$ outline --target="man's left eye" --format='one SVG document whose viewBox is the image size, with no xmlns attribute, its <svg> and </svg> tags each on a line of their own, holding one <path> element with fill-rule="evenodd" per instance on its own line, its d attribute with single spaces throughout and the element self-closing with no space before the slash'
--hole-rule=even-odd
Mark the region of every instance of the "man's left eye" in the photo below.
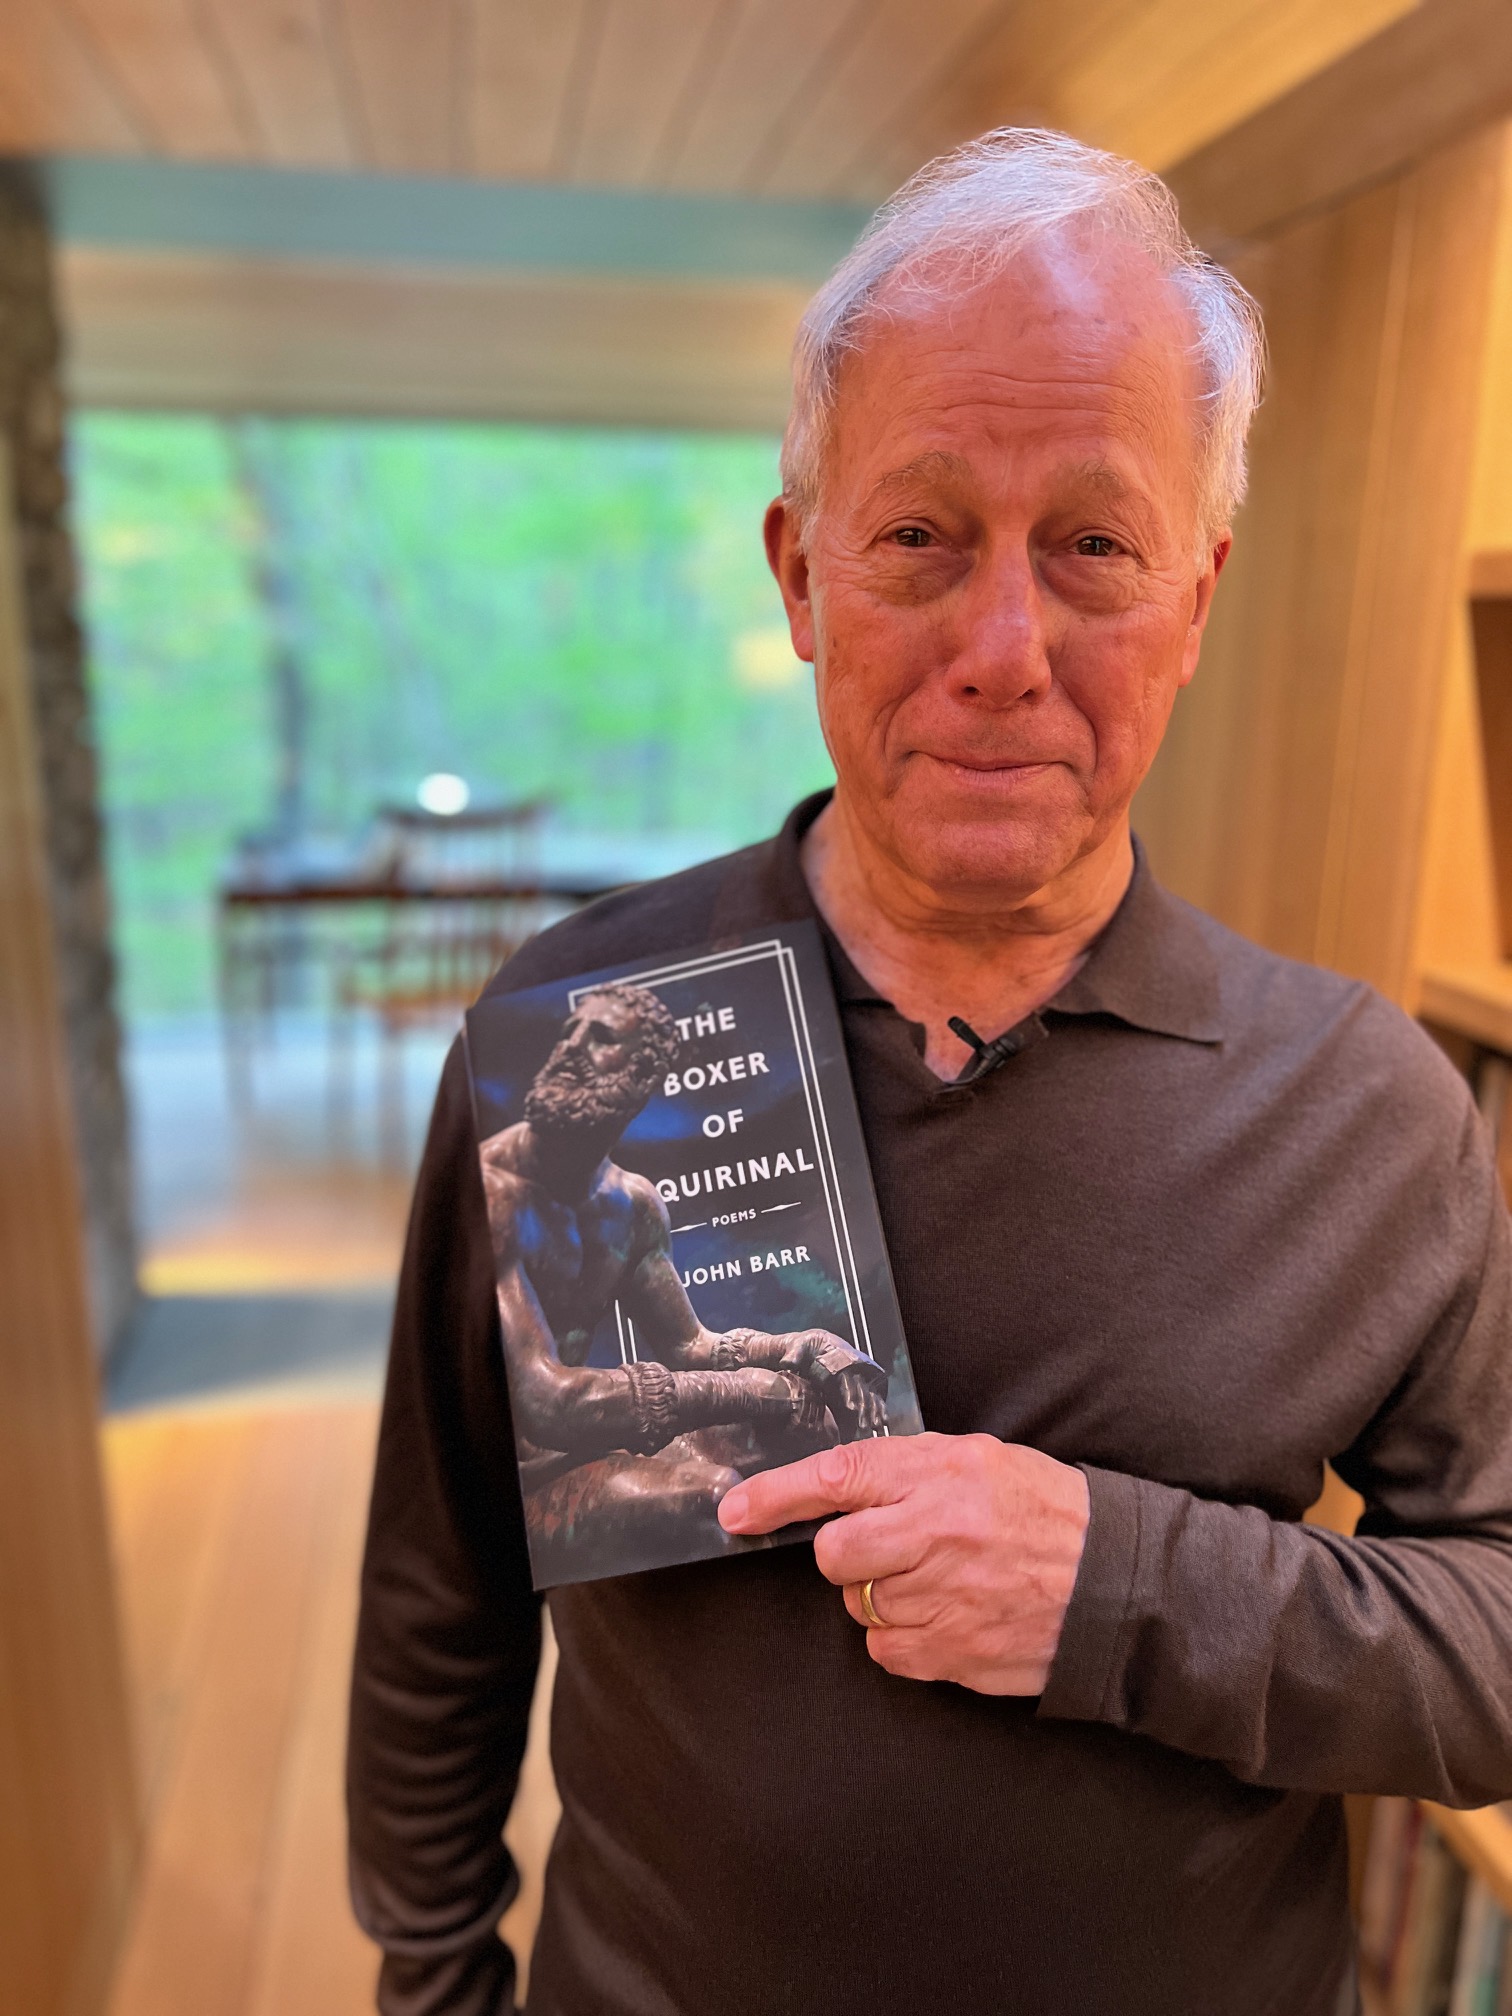
<svg viewBox="0 0 1512 2016">
<path fill-rule="evenodd" d="M 1085 535 L 1076 542 L 1076 553 L 1085 557 L 1109 557 L 1117 551 L 1116 543 L 1112 538 L 1105 535 Z"/>
</svg>

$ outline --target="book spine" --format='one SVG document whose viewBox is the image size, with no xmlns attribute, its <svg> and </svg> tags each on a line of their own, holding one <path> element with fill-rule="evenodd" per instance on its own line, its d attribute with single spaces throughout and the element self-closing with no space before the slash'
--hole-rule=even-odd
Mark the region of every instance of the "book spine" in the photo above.
<svg viewBox="0 0 1512 2016">
<path fill-rule="evenodd" d="M 1494 2016 L 1512 2016 L 1512 1921 L 1503 1909 L 1498 1911 L 1498 1936 L 1490 1943 L 1490 1950 L 1485 1964 L 1488 1980 L 1485 1996 L 1487 2011 L 1494 2011 Z"/>
<path fill-rule="evenodd" d="M 1383 1985 L 1388 1972 L 1410 1846 L 1408 1839 L 1412 1802 L 1402 1798 L 1380 1797 L 1374 1802 L 1361 1898 L 1359 1940 L 1362 1964 L 1376 1985 Z"/>
<path fill-rule="evenodd" d="M 1472 1879 L 1468 1887 L 1456 1960 L 1448 2016 L 1497 2016 L 1502 1949 L 1505 1943 L 1506 1920 L 1490 1890 L 1478 1879 Z"/>
<path fill-rule="evenodd" d="M 1378 1799 L 1368 1843 L 1360 1910 L 1360 1959 L 1377 2004 L 1392 2016 L 1512 2016 L 1512 1966 L 1509 1962 L 1509 1919 L 1493 1895 L 1478 1879 L 1470 1877 L 1454 1852 L 1410 1800 Z"/>
</svg>

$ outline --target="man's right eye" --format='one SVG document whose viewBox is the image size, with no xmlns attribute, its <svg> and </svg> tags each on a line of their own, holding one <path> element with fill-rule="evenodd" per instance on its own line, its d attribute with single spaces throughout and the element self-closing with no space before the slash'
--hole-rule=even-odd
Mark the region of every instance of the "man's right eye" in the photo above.
<svg viewBox="0 0 1512 2016">
<path fill-rule="evenodd" d="M 924 528 L 911 525 L 899 528 L 893 535 L 896 542 L 902 545 L 915 548 L 927 546 L 930 542 L 930 535 Z"/>
</svg>

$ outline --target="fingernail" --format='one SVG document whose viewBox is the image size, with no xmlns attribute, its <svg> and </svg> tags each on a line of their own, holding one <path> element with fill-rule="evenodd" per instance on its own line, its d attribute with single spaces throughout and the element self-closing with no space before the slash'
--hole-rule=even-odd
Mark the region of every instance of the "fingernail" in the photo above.
<svg viewBox="0 0 1512 2016">
<path fill-rule="evenodd" d="M 723 1529 L 738 1532 L 744 1527 L 749 1509 L 749 1497 L 743 1486 L 735 1486 L 725 1496 L 718 1507 L 718 1516 Z"/>
</svg>

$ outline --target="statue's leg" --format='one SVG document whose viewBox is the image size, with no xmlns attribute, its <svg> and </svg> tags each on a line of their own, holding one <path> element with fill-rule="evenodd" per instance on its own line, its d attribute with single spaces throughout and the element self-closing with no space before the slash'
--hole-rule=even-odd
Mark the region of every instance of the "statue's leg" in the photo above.
<svg viewBox="0 0 1512 2016">
<path fill-rule="evenodd" d="M 636 1456 L 621 1452 L 577 1466 L 525 1496 L 526 1516 L 536 1571 L 545 1581 L 576 1580 L 677 1560 L 684 1552 L 700 1558 L 731 1545 L 716 1521 L 719 1500 L 739 1479 L 738 1470 L 703 1453 L 691 1436 L 679 1438 L 652 1456 Z"/>
<path fill-rule="evenodd" d="M 819 1425 L 806 1429 L 788 1425 L 764 1424 L 740 1424 L 695 1430 L 668 1447 L 687 1447 L 707 1461 L 736 1472 L 743 1477 L 795 1461 L 835 1445 L 840 1438 L 833 1417 L 826 1408 Z"/>
</svg>

